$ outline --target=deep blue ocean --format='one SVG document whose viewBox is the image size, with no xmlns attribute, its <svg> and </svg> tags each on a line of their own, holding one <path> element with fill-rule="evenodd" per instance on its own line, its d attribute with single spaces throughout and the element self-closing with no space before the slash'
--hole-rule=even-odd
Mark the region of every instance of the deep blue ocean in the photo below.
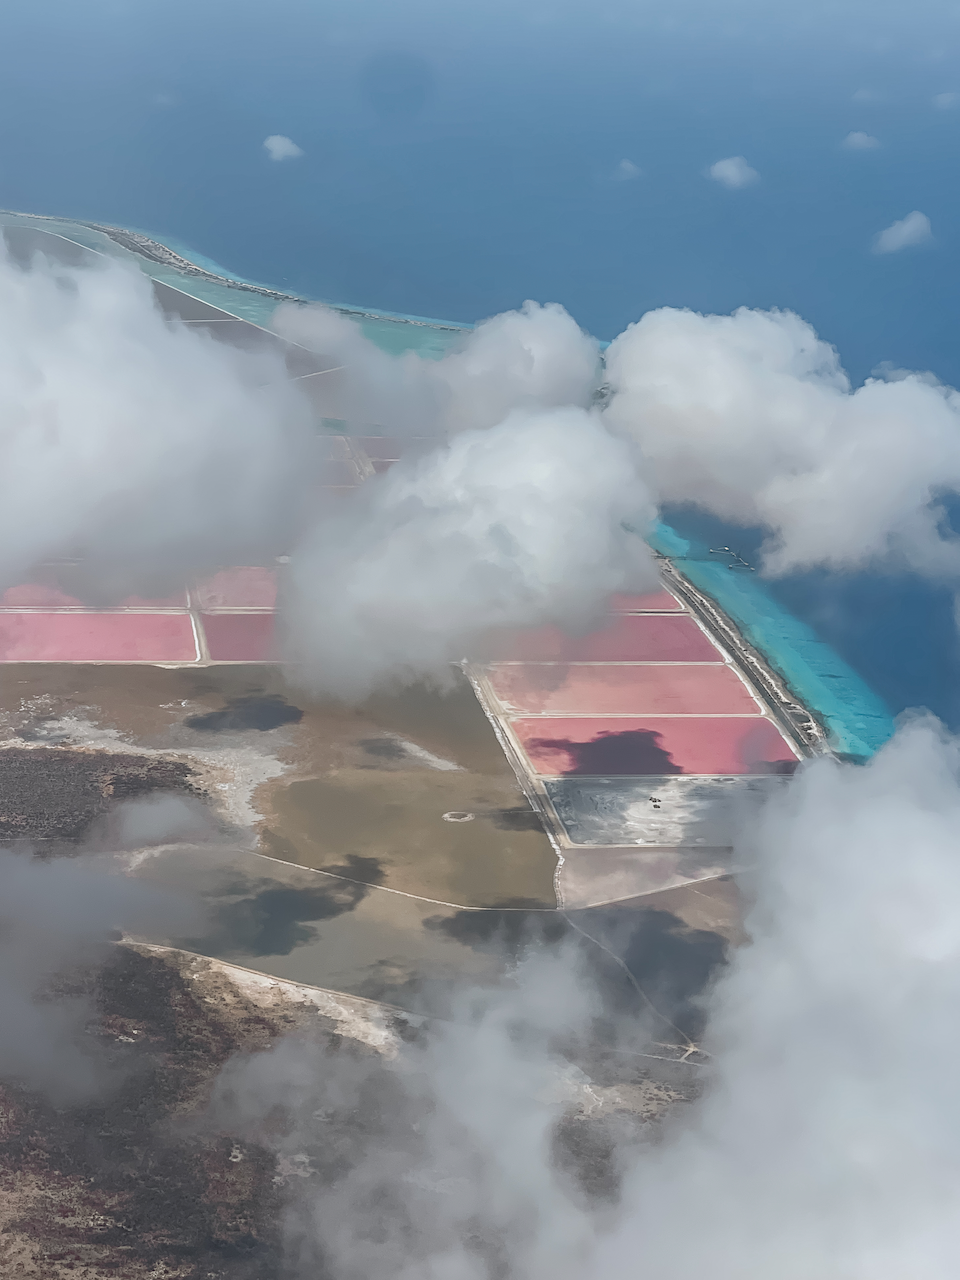
<svg viewBox="0 0 960 1280">
<path fill-rule="evenodd" d="M 955 18 L 943 4 L 923 3 L 893 19 L 889 5 L 810 6 L 798 17 L 775 5 L 684 3 L 656 12 L 639 4 L 393 4 L 360 0 L 348 6 L 281 0 L 269 6 L 211 0 L 92 0 L 87 6 L 42 0 L 6 10 L 0 53 L 0 207 L 111 222 L 168 236 L 244 277 L 317 298 L 468 322 L 532 299 L 560 301 L 591 332 L 608 339 L 650 307 L 673 305 L 726 313 L 739 305 L 795 308 L 838 348 L 855 382 L 880 363 L 933 370 L 943 381 L 960 384 L 960 242 L 956 220 L 960 187 L 960 65 Z M 874 685 L 895 710 L 922 703 L 960 727 L 960 652 L 949 593 L 904 579 L 809 574 L 777 584 L 776 591 Z M 932 220 L 933 246 L 879 258 L 869 250 L 874 233 L 916 208 Z M 703 177 L 706 165 L 741 153 L 762 177 L 755 187 L 732 192 Z M 261 145 L 273 133 L 291 137 L 304 155 L 275 164 Z M 877 137 L 878 148 L 853 152 L 840 145 L 851 129 Z M 716 534 L 755 554 L 756 534 Z M 678 527 L 706 524 L 699 515 L 673 513 Z M 624 179 L 623 159 L 642 172 Z"/>
</svg>

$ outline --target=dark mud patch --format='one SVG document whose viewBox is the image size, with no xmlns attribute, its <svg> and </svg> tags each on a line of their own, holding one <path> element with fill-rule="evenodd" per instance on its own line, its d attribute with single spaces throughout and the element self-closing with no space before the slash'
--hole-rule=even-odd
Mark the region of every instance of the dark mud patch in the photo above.
<svg viewBox="0 0 960 1280">
<path fill-rule="evenodd" d="M 499 830 L 514 831 L 532 831 L 539 832 L 543 831 L 543 824 L 538 814 L 532 809 L 526 806 L 513 807 L 494 810 L 488 814 L 494 826 Z"/>
</svg>

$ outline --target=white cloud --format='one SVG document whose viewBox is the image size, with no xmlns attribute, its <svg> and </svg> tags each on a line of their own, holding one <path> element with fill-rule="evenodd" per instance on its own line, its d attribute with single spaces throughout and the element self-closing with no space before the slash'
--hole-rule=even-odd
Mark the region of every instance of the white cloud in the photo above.
<svg viewBox="0 0 960 1280">
<path fill-rule="evenodd" d="M 633 446 L 609 434 L 589 408 L 599 382 L 599 348 L 560 306 L 527 302 L 521 310 L 494 316 L 464 336 L 459 348 L 439 360 L 386 354 L 365 338 L 357 324 L 324 307 L 283 306 L 275 313 L 273 328 L 285 337 L 322 354 L 337 370 L 308 384 L 316 409 L 322 416 L 376 424 L 379 432 L 451 438 L 432 453 L 397 465 L 386 475 L 370 480 L 356 500 L 323 516 L 292 556 L 286 591 L 288 651 L 309 687 L 353 699 L 388 681 L 424 675 L 442 676 L 449 659 L 462 656 L 467 638 L 484 628 L 580 618 L 649 558 L 641 541 L 621 528 L 625 518 L 641 528 L 655 510 L 637 474 Z"/>
<path fill-rule="evenodd" d="M 960 93 L 950 91 L 937 94 L 932 100 L 933 104 L 939 109 L 944 110 L 952 109 L 960 103 Z"/>
<path fill-rule="evenodd" d="M 735 156 L 716 161 L 707 171 L 707 176 L 731 189 L 739 189 L 755 183 L 759 180 L 760 174 L 750 166 L 743 156 Z"/>
<path fill-rule="evenodd" d="M 666 308 L 649 313 L 616 339 L 607 352 L 607 378 L 613 392 L 604 416 L 613 428 L 632 435 L 645 458 L 645 478 L 661 501 L 690 501 L 733 523 L 761 525 L 771 532 L 764 563 L 774 573 L 818 565 L 850 570 L 887 558 L 931 576 L 956 581 L 960 575 L 960 542 L 943 532 L 938 494 L 960 492 L 960 395 L 922 375 L 906 375 L 895 381 L 872 380 L 854 391 L 834 350 L 794 313 L 740 310 L 729 316 L 712 316 Z"/>
<path fill-rule="evenodd" d="M 902 219 L 893 223 L 877 235 L 874 242 L 874 252 L 878 254 L 887 254 L 927 243 L 932 239 L 931 225 L 928 217 L 919 211 L 913 211 Z"/>
<path fill-rule="evenodd" d="M 159 577 L 172 583 L 222 564 L 250 563 L 293 550 L 285 621 L 297 636 L 291 647 L 326 690 L 346 695 L 368 690 L 391 676 L 434 673 L 479 627 L 587 620 L 609 591 L 631 587 L 634 570 L 654 578 L 649 550 L 622 522 L 643 525 L 655 512 L 637 473 L 634 446 L 609 433 L 589 406 L 598 383 L 599 349 L 561 307 L 533 305 L 493 318 L 465 335 L 460 349 L 440 360 L 388 356 L 367 342 L 356 324 L 321 308 L 282 308 L 276 326 L 319 347 L 338 368 L 328 376 L 291 383 L 280 353 L 240 351 L 198 329 L 164 320 L 141 273 L 111 264 L 97 269 L 49 268 L 41 258 L 29 272 L 0 259 L 0 586 L 19 582 L 40 561 L 77 556 L 92 593 L 124 596 Z M 375 479 L 349 504 L 316 510 L 318 470 L 309 392 L 315 411 L 419 435 L 452 436 L 450 442 Z"/>
<path fill-rule="evenodd" d="M 358 324 L 325 307 L 286 305 L 274 312 L 273 327 L 281 336 L 322 354 L 340 369 L 336 374 L 309 380 L 309 392 L 322 416 L 376 424 L 395 432 L 428 435 L 499 425 L 513 409 L 537 410 L 565 406 L 589 407 L 597 384 L 600 365 L 598 346 L 560 305 L 541 305 L 528 301 L 521 310 L 501 313 L 466 333 L 459 348 L 438 361 L 408 353 L 400 357 L 387 354 L 365 338 Z"/>
<path fill-rule="evenodd" d="M 108 931 L 120 926 L 131 933 L 152 936 L 160 928 L 169 933 L 202 926 L 202 913 L 127 874 L 115 874 L 96 856 L 38 859 L 30 853 L 0 852 L 0 1029 L 0 1073 L 5 1081 L 28 1081 L 30 1089 L 44 1092 L 59 1106 L 90 1100 L 119 1085 L 125 1074 L 89 1032 L 91 1005 L 65 977 L 108 961 Z"/>
<path fill-rule="evenodd" d="M 877 138 L 862 131 L 851 131 L 844 139 L 842 144 L 845 148 L 853 150 L 870 150 L 879 148 L 881 144 Z"/>
<path fill-rule="evenodd" d="M 642 170 L 632 161 L 626 158 L 621 160 L 616 170 L 615 175 L 616 179 L 620 181 L 629 181 L 639 178 L 642 174 Z"/>
<path fill-rule="evenodd" d="M 41 258 L 26 272 L 0 257 L 0 583 L 11 585 L 40 560 L 84 555 L 91 575 L 162 572 L 229 563 L 246 563 L 292 535 L 296 526 L 282 512 L 295 509 L 312 448 L 309 406 L 289 381 L 280 355 L 244 353 L 192 328 L 166 322 L 155 304 L 150 283 L 137 271 L 110 264 L 97 269 L 51 268 Z"/>
<path fill-rule="evenodd" d="M 752 1280 L 773 1275 L 837 1280 L 946 1279 L 956 1274 L 957 1114 L 953 1081 L 936 1064 L 953 1061 L 960 1046 L 954 1010 L 960 997 L 960 878 L 955 834 L 960 816 L 956 742 L 943 742 L 935 725 L 921 724 L 902 732 L 866 769 L 819 762 L 801 776 L 750 834 L 760 853 L 749 885 L 748 946 L 738 950 L 713 993 L 707 1046 L 715 1055 L 702 1100 L 642 1152 L 621 1193 L 619 1222 L 582 1274 L 611 1280 L 709 1274 L 716 1280 Z"/>
<path fill-rule="evenodd" d="M 384 684 L 427 676 L 441 679 L 451 660 L 461 659 L 471 638 L 490 629 L 548 622 L 587 622 L 612 591 L 653 585 L 657 574 L 646 545 L 623 525 L 644 528 L 656 511 L 637 473 L 635 453 L 627 441 L 608 432 L 595 414 L 569 407 L 535 414 L 516 412 L 495 427 L 461 432 L 428 456 L 403 462 L 368 483 L 353 501 L 323 516 L 291 558 L 286 584 L 287 656 L 310 689 L 356 700 Z"/>
<path fill-rule="evenodd" d="M 297 158 L 303 155 L 303 150 L 288 137 L 281 135 L 272 135 L 265 139 L 263 146 L 267 151 L 271 160 L 278 161 Z"/>
<path fill-rule="evenodd" d="M 931 721 L 910 724 L 865 768 L 821 760 L 803 769 L 737 842 L 748 942 L 733 948 L 705 998 L 710 1016 L 702 1043 L 710 1058 L 695 1098 L 642 1137 L 624 1099 L 603 1116 L 610 1060 L 632 1061 L 654 1041 L 684 1041 L 667 1023 L 683 985 L 644 950 L 644 1008 L 616 1015 L 588 974 L 588 951 L 548 946 L 536 932 L 500 985 L 486 980 L 454 992 L 442 1011 L 375 1073 L 374 1055 L 338 1054 L 298 1037 L 229 1061 L 213 1092 L 212 1125 L 291 1156 L 335 1150 L 336 1177 L 290 1178 L 282 1229 L 300 1275 L 364 1276 L 367 1280 L 475 1280 L 495 1273 L 532 1280 L 671 1280 L 684 1275 L 717 1280 L 902 1280 L 953 1280 L 957 1273 L 958 1115 L 953 1064 L 960 1053 L 960 897 L 958 749 Z M 650 938 L 649 926 L 620 919 L 621 933 L 597 918 L 583 925 L 622 955 Z M 569 1151 L 578 1149 L 599 1197 L 572 1173 Z M 508 1261 L 495 1270 L 477 1242 L 495 1241 Z M 574 1148 L 557 1141 L 575 1116 Z M 606 1122 L 596 1131 L 581 1124 L 586 1113 Z M 350 1144 L 332 1142 L 349 1125 Z"/>
</svg>

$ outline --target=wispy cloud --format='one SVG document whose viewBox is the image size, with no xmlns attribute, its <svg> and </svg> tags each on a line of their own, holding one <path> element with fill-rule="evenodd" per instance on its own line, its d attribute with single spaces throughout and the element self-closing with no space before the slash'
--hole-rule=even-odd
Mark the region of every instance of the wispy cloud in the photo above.
<svg viewBox="0 0 960 1280">
<path fill-rule="evenodd" d="M 629 181 L 634 180 L 642 176 L 642 170 L 631 160 L 624 158 L 620 162 L 615 171 L 614 178 L 618 181 Z"/>
<path fill-rule="evenodd" d="M 263 146 L 267 151 L 271 160 L 278 161 L 297 158 L 303 155 L 302 149 L 289 138 L 283 135 L 271 135 L 265 139 Z"/>
<path fill-rule="evenodd" d="M 920 211 L 912 211 L 902 219 L 894 222 L 878 234 L 874 242 L 874 252 L 878 254 L 886 254 L 927 243 L 932 239 L 932 232 L 929 218 Z"/>
<path fill-rule="evenodd" d="M 860 88 L 851 95 L 852 101 L 860 103 L 878 102 L 882 96 L 874 90 L 867 88 Z"/>
<path fill-rule="evenodd" d="M 852 131 L 844 138 L 842 146 L 851 150 L 871 150 L 879 148 L 881 144 L 878 138 L 861 131 Z"/>
<path fill-rule="evenodd" d="M 936 94 L 932 100 L 933 105 L 939 109 L 944 110 L 948 110 L 953 108 L 960 104 L 960 93 L 950 91 Z"/>
<path fill-rule="evenodd" d="M 758 182 L 760 178 L 759 173 L 751 167 L 743 156 L 735 156 L 719 160 L 707 169 L 707 176 L 731 189 L 739 189 Z"/>
</svg>

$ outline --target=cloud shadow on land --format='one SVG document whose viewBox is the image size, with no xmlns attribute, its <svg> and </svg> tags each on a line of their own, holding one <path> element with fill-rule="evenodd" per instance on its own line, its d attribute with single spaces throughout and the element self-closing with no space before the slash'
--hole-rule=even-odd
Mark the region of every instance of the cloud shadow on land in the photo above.
<svg viewBox="0 0 960 1280">
<path fill-rule="evenodd" d="M 345 877 L 341 880 L 321 876 L 316 885 L 300 888 L 279 884 L 275 880 L 244 878 L 232 881 L 218 891 L 217 898 L 231 897 L 231 901 L 221 901 L 212 907 L 210 929 L 202 937 L 183 940 L 178 944 L 186 948 L 225 957 L 287 955 L 297 947 L 313 942 L 317 936 L 316 924 L 354 910 L 367 895 L 371 886 L 383 882 L 383 872 L 377 859 L 350 854 L 343 864 L 327 868 L 328 875 Z"/>
<path fill-rule="evenodd" d="M 655 1028 L 665 1039 L 688 1038 L 695 1041 L 702 1034 L 705 1018 L 703 995 L 726 961 L 727 943 L 720 934 L 687 926 L 682 919 L 667 910 L 626 904 L 568 912 L 525 911 L 521 902 L 512 910 L 460 911 L 449 917 L 431 917 L 424 925 L 477 950 L 497 953 L 514 962 L 535 951 L 558 952 L 573 945 L 591 988 L 597 993 L 599 1016 L 618 1016 L 646 1013 L 651 1006 L 667 1021 Z"/>
<path fill-rule="evenodd" d="M 275 694 L 262 694 L 235 697 L 227 700 L 226 705 L 220 710 L 187 717 L 184 721 L 185 726 L 198 731 L 211 732 L 238 731 L 251 729 L 267 731 L 302 720 L 303 711 L 287 702 L 282 696 Z"/>
</svg>

